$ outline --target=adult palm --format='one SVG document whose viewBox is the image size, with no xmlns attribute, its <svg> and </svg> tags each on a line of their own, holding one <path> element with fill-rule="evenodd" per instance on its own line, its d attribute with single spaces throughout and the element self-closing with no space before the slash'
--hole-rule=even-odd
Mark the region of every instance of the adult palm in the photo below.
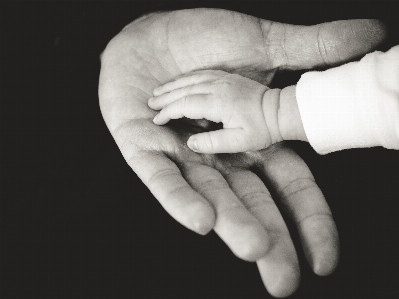
<svg viewBox="0 0 399 299">
<path fill-rule="evenodd" d="M 337 265 L 339 253 L 338 234 L 328 206 L 312 175 L 304 162 L 291 150 L 282 143 L 261 151 L 236 154 L 203 155 L 195 153 L 186 146 L 186 141 L 191 134 L 212 129 L 214 124 L 203 121 L 177 120 L 165 126 L 154 126 L 152 119 L 156 113 L 147 106 L 147 102 L 154 88 L 188 72 L 203 69 L 219 69 L 240 74 L 267 85 L 271 82 L 277 69 L 309 69 L 314 67 L 338 64 L 369 51 L 381 41 L 384 35 L 382 25 L 372 20 L 356 20 L 327 23 L 311 26 L 295 26 L 268 21 L 235 12 L 215 9 L 194 9 L 150 14 L 134 21 L 123 29 L 108 45 L 102 55 L 99 94 L 101 111 L 108 127 L 127 162 L 170 215 L 189 229 L 204 234 L 213 229 L 237 256 L 245 260 L 256 261 L 265 286 L 272 295 L 281 297 L 293 293 L 298 286 L 300 275 L 296 253 L 286 225 L 274 201 L 278 201 L 286 214 L 296 225 L 307 259 L 316 274 L 326 275 L 332 272 Z M 267 182 L 275 196 L 273 200 L 263 181 Z"/>
</svg>

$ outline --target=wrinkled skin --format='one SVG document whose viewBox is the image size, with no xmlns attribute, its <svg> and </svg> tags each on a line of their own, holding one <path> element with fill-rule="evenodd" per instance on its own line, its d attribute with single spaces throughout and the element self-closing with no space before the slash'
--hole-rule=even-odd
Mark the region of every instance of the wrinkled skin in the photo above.
<svg viewBox="0 0 399 299">
<path fill-rule="evenodd" d="M 286 216 L 292 220 L 296 227 L 306 256 L 314 272 L 319 275 L 328 275 L 336 268 L 339 256 L 338 234 L 329 208 L 311 173 L 304 162 L 282 142 L 265 150 L 235 154 L 203 155 L 195 153 L 186 146 L 187 138 L 194 133 L 207 131 L 214 126 L 206 121 L 175 120 L 164 126 L 158 126 L 151 122 L 156 113 L 146 105 L 154 88 L 190 71 L 202 69 L 219 69 L 243 75 L 266 85 L 270 84 L 277 70 L 309 69 L 320 66 L 332 66 L 354 59 L 371 50 L 384 38 L 384 27 L 376 20 L 357 20 L 328 23 L 308 27 L 288 25 L 268 21 L 235 12 L 212 9 L 195 9 L 151 14 L 136 20 L 121 31 L 108 45 L 102 55 L 99 93 L 101 112 L 110 131 L 127 162 L 170 215 L 189 229 L 204 235 L 213 228 L 236 256 L 249 261 L 256 261 L 263 281 L 270 294 L 277 297 L 283 297 L 292 294 L 299 284 L 300 274 L 297 256 L 289 233 L 275 201 L 280 203 Z M 276 196 L 272 199 L 264 181 Z"/>
</svg>

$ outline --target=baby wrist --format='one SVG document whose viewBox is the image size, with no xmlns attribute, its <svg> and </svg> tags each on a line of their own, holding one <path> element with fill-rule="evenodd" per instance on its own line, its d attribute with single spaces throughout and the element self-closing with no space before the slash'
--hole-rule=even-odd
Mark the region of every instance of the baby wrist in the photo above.
<svg viewBox="0 0 399 299">
<path fill-rule="evenodd" d="M 292 85 L 285 88 L 281 90 L 279 100 L 278 121 L 281 134 L 283 140 L 296 140 L 307 141 L 307 137 L 303 126 L 297 103 L 296 94 L 296 86 Z"/>
<path fill-rule="evenodd" d="M 304 130 L 296 99 L 296 86 L 294 85 L 281 89 L 270 89 L 265 92 L 263 99 L 263 108 L 266 124 L 271 138 L 272 144 L 285 140 L 297 140 L 308 141 Z"/>
<path fill-rule="evenodd" d="M 278 116 L 280 96 L 281 89 L 268 89 L 265 93 L 262 100 L 262 105 L 263 113 L 265 120 L 266 126 L 265 130 L 269 132 L 271 143 L 272 144 L 282 141 L 283 139 L 280 132 Z"/>
</svg>

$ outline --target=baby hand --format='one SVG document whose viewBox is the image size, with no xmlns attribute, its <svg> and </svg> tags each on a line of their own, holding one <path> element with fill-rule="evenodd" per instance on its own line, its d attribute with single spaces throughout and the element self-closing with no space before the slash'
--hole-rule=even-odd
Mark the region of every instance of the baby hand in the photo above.
<svg viewBox="0 0 399 299">
<path fill-rule="evenodd" d="M 222 71 L 203 70 L 190 73 L 155 89 L 153 93 L 154 97 L 149 99 L 148 104 L 150 108 L 161 111 L 156 115 L 153 121 L 158 125 L 166 124 L 169 120 L 185 117 L 193 119 L 205 119 L 215 122 L 223 122 L 223 129 L 214 131 L 196 134 L 189 138 L 187 144 L 189 148 L 196 152 L 205 153 L 231 153 L 262 149 L 269 146 L 276 141 L 271 136 L 264 114 L 263 97 L 268 88 L 257 82 L 236 74 L 232 74 Z"/>
</svg>

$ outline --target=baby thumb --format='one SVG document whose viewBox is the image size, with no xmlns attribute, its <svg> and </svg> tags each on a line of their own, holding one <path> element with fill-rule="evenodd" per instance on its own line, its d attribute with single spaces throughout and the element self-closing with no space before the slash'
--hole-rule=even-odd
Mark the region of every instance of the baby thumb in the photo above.
<svg viewBox="0 0 399 299">
<path fill-rule="evenodd" d="M 234 129 L 223 129 L 215 131 L 196 134 L 190 137 L 187 142 L 188 147 L 195 152 L 202 153 L 212 154 L 219 153 L 234 153 L 241 152 L 247 150 L 244 145 L 246 144 L 244 130 L 236 128 Z"/>
</svg>

